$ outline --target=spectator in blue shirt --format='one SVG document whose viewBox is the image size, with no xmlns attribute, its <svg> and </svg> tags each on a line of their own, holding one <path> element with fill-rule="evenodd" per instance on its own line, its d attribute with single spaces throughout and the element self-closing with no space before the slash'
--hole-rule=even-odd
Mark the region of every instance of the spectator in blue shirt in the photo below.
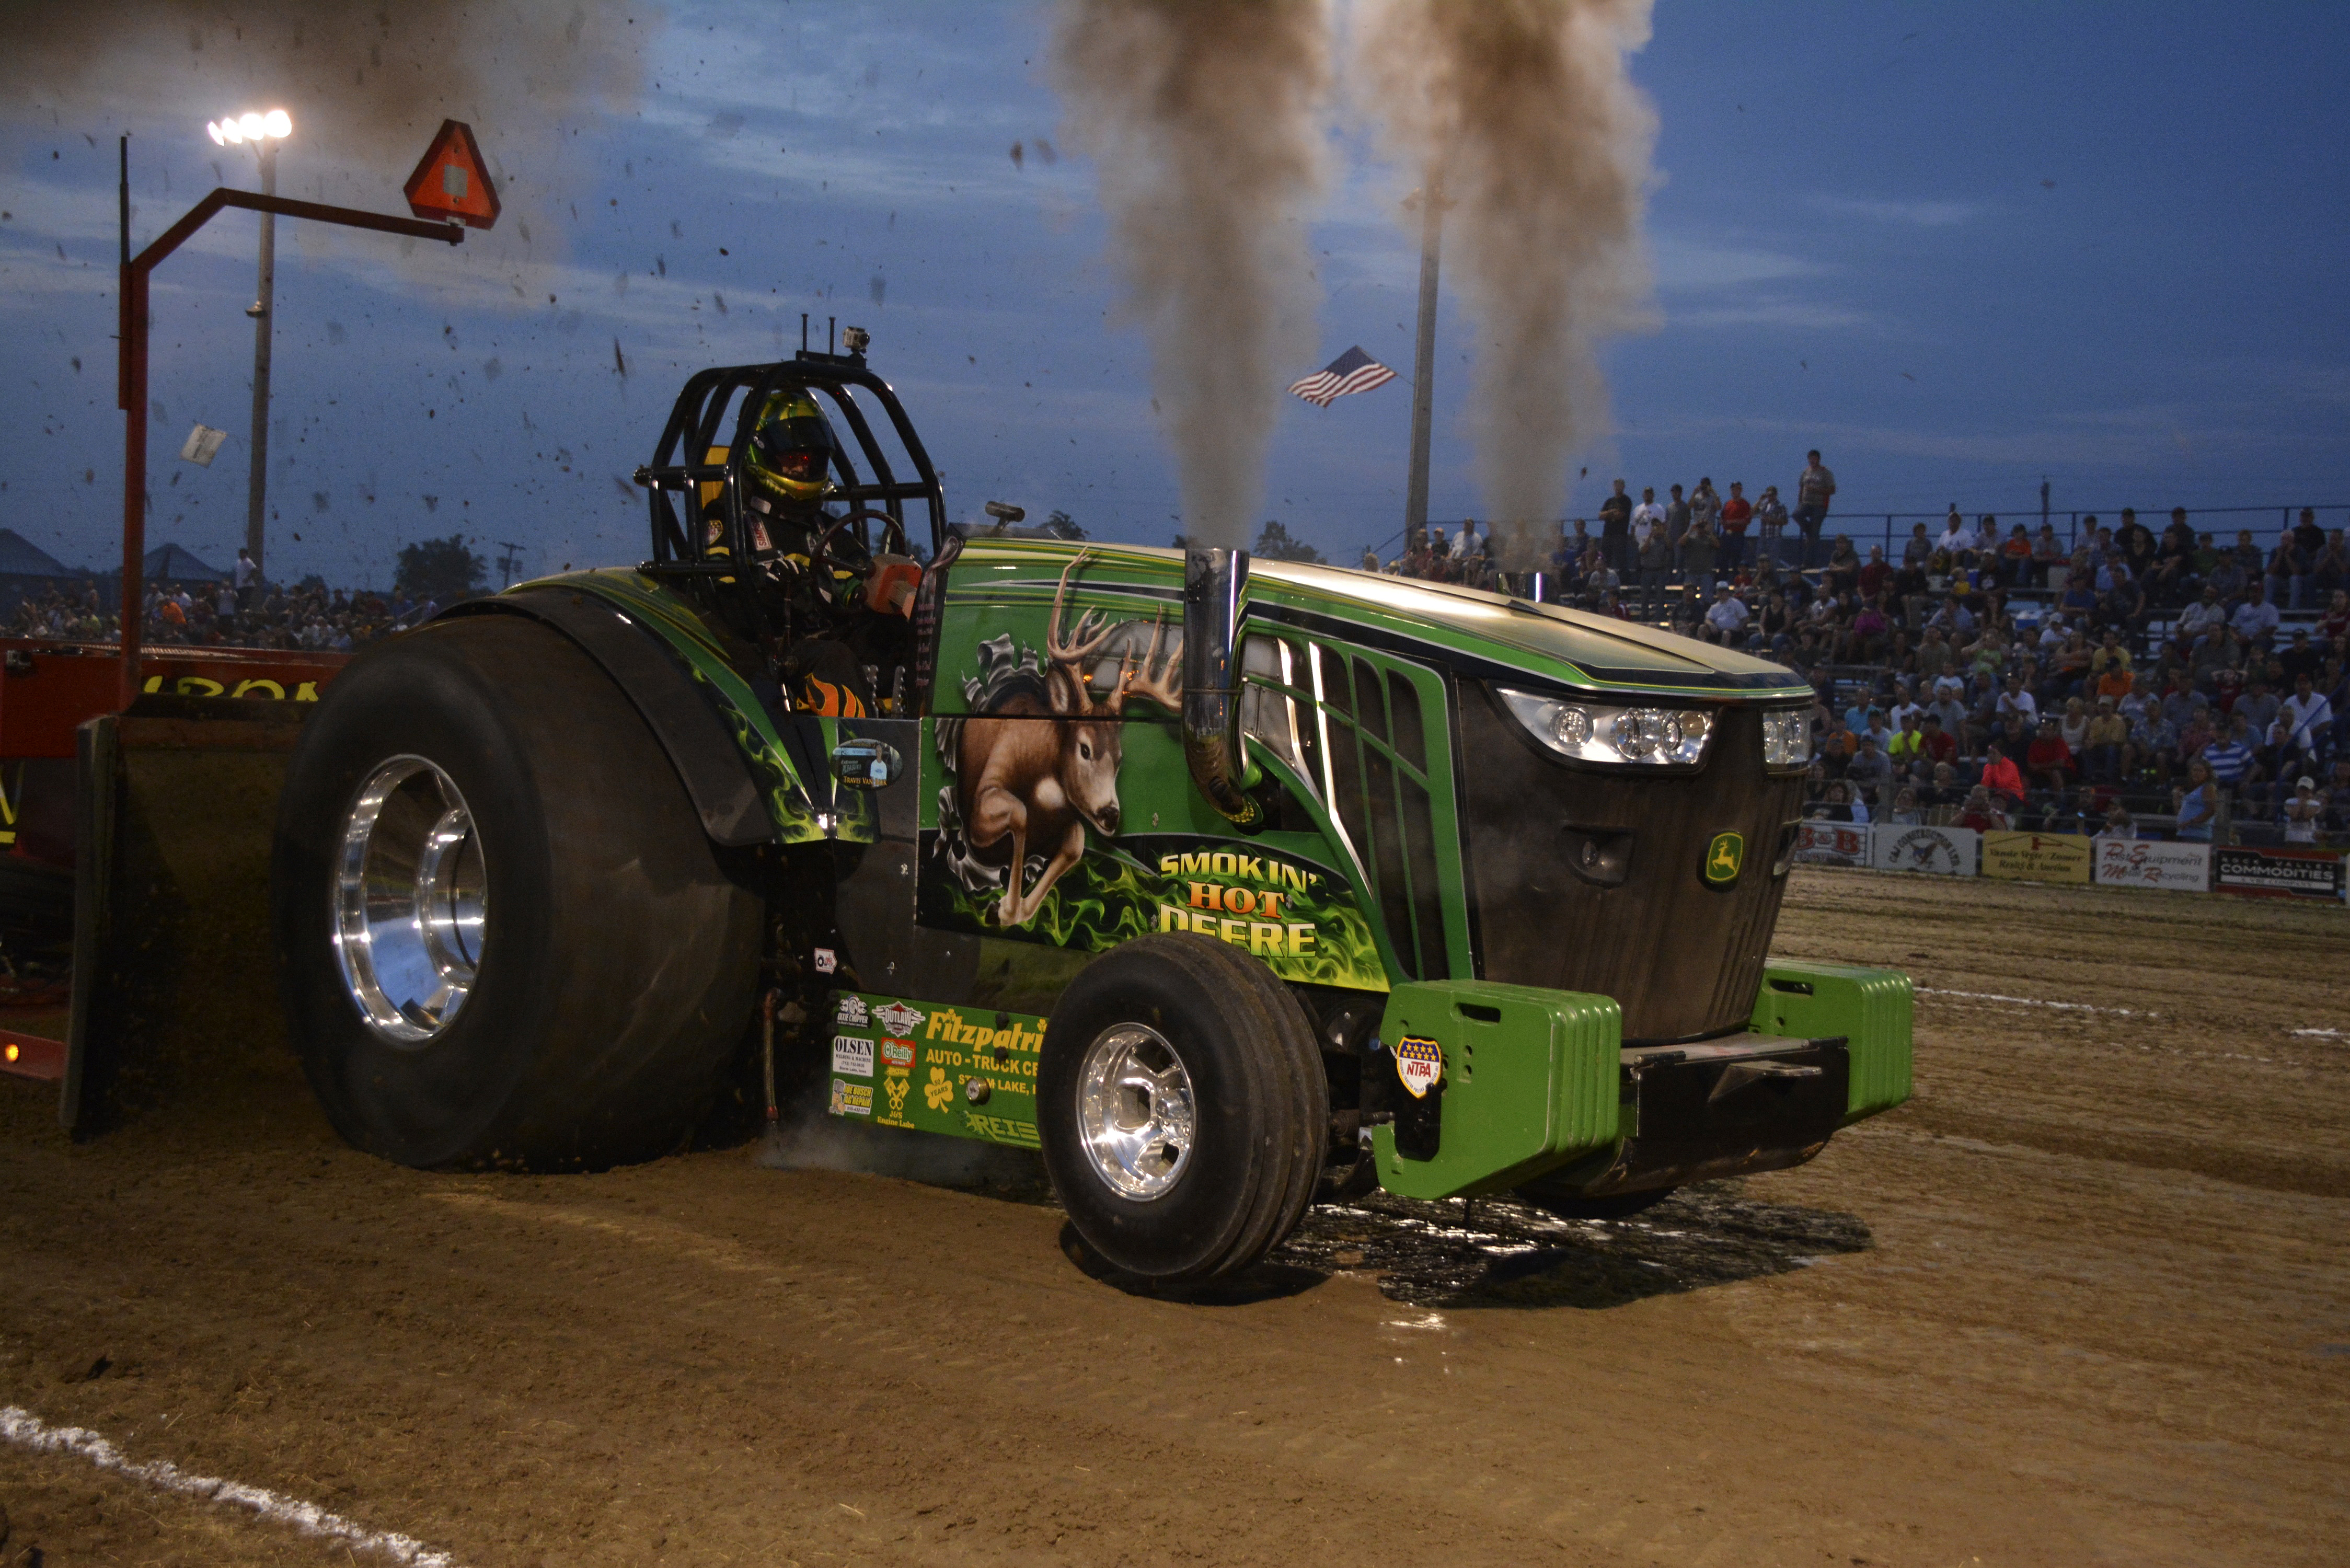
<svg viewBox="0 0 2350 1568">
<path fill-rule="evenodd" d="M 2277 628 L 2280 617 L 2275 606 L 2268 602 L 2262 586 L 2255 579 L 2245 601 L 2236 608 L 2230 623 L 2236 633 L 2246 644 L 2265 649 Z"/>
<path fill-rule="evenodd" d="M 2213 782 L 2210 770 L 2199 757 L 2189 765 L 2189 786 L 2182 793 L 2176 808 L 2177 822 L 2176 836 L 2179 841 L 2210 843 L 2217 815 L 2217 788 Z"/>
</svg>

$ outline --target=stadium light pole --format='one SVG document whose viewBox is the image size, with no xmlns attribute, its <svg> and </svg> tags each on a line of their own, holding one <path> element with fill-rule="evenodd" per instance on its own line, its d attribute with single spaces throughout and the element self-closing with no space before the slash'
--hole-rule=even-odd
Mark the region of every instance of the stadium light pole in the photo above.
<svg viewBox="0 0 2350 1568">
<path fill-rule="evenodd" d="M 1408 487 L 1405 547 L 1407 555 L 1425 540 L 1427 529 L 1433 369 L 1440 262 L 1442 200 L 1440 177 L 1432 167 L 1418 199 L 1421 211 L 1422 240 L 1413 384 L 1412 429 Z"/>
<path fill-rule="evenodd" d="M 275 213 L 265 210 L 260 214 L 256 298 L 246 313 L 256 322 L 253 376 L 248 504 L 245 546 L 255 565 L 255 582 L 262 580 L 265 554 L 267 429 L 274 318 Z M 277 145 L 291 134 L 291 119 L 283 109 L 262 113 L 249 112 L 206 124 L 207 131 L 217 145 L 254 144 L 258 161 L 262 195 L 275 197 Z"/>
</svg>

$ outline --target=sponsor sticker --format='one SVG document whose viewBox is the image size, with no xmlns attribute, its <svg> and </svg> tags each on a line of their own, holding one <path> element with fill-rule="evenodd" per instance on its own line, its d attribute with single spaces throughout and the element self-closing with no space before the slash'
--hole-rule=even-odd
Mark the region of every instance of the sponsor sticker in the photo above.
<svg viewBox="0 0 2350 1568">
<path fill-rule="evenodd" d="M 837 1010 L 836 1021 L 838 1025 L 861 1028 L 868 1026 L 869 1022 L 868 1008 L 862 998 L 853 993 L 847 993 L 840 998 Z"/>
<path fill-rule="evenodd" d="M 855 1036 L 836 1035 L 832 1048 L 832 1069 L 834 1073 L 868 1078 L 874 1075 L 874 1044 L 871 1040 Z"/>
<path fill-rule="evenodd" d="M 914 1063 L 915 1048 L 910 1041 L 885 1039 L 880 1044 L 880 1055 L 885 1065 L 893 1072 L 901 1072 L 910 1069 Z"/>
<path fill-rule="evenodd" d="M 944 1069 L 938 1066 L 931 1066 L 929 1080 L 923 1089 L 923 1098 L 932 1112 L 944 1112 L 954 1098 L 955 1090 Z"/>
<path fill-rule="evenodd" d="M 828 948 L 818 948 L 814 950 L 815 966 L 818 973 L 830 974 L 836 972 L 838 967 L 836 950 Z"/>
<path fill-rule="evenodd" d="M 830 1114 L 837 1116 L 870 1116 L 872 1109 L 872 1086 L 868 1084 L 852 1084 L 836 1077 L 831 1085 Z"/>
<path fill-rule="evenodd" d="M 873 1016 L 889 1034 L 910 1037 L 927 1016 L 925 1012 L 910 1007 L 899 1002 L 892 1002 L 872 1010 Z"/>
<path fill-rule="evenodd" d="M 1442 1073 L 1442 1055 L 1439 1044 L 1431 1039 L 1407 1036 L 1399 1041 L 1394 1050 L 1399 1077 L 1405 1088 L 1416 1098 L 1423 1097 L 1440 1079 Z"/>
</svg>

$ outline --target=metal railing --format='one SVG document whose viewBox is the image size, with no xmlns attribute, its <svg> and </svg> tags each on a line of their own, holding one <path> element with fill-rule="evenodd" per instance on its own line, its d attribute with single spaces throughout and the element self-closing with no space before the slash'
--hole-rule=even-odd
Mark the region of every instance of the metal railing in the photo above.
<svg viewBox="0 0 2350 1568">
<path fill-rule="evenodd" d="M 2225 548 L 2238 543 L 2237 535 L 2249 532 L 2265 556 L 2307 507 L 2325 530 L 2350 529 L 2350 503 L 2283 504 L 2186 509 L 2187 521 L 2199 534 L 2210 533 L 2216 546 Z M 1939 540 L 1950 515 L 1944 512 L 1831 512 L 1819 534 L 1823 552 L 1840 535 L 1850 538 L 1864 554 L 1870 544 L 1883 545 L 1887 559 L 1897 562 L 1916 524 L 1926 524 L 1929 541 Z M 2111 507 L 2003 513 L 1961 511 L 1961 519 L 1975 528 L 1985 515 L 1995 517 L 1999 538 L 2003 541 L 2017 522 L 2025 524 L 2028 536 L 2035 536 L 2043 522 L 2054 524 L 2068 553 L 2078 546 L 2085 525 L 2118 528 L 2124 505 Z M 2136 519 L 2159 536 L 2172 520 L 2168 507 L 2138 506 Z M 1384 562 L 1400 554 L 1405 534 L 1399 529 L 1375 545 L 1364 545 Z M 1564 518 L 1557 525 L 1565 535 L 1580 521 L 1594 542 L 1600 538 L 1601 522 L 1593 516 Z M 1442 528 L 1451 538 L 1467 519 L 1430 519 L 1430 529 Z M 1791 551 L 1801 534 L 1791 520 L 1783 535 L 1783 547 Z M 1745 533 L 1750 553 L 1758 532 L 1751 523 Z M 1492 525 L 1482 518 L 1475 519 L 1482 532 Z"/>
</svg>

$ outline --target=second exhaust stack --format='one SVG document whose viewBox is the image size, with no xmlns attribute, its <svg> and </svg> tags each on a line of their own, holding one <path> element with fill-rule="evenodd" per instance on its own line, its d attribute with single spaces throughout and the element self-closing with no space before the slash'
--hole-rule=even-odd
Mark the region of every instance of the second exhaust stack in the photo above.
<svg viewBox="0 0 2350 1568">
<path fill-rule="evenodd" d="M 1263 825 L 1265 814 L 1260 803 L 1247 793 L 1248 767 L 1241 736 L 1240 664 L 1237 646 L 1240 596 L 1248 577 L 1247 551 L 1193 547 L 1186 551 L 1184 578 L 1183 701 L 1180 723 L 1183 747 L 1191 775 L 1207 800 L 1233 825 L 1246 829 Z"/>
</svg>

